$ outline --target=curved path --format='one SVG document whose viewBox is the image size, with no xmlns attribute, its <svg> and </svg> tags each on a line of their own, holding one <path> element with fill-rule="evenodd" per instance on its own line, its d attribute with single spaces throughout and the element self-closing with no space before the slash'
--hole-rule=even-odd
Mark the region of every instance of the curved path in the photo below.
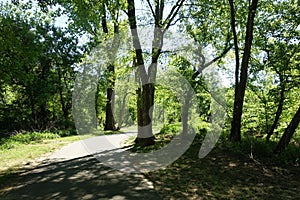
<svg viewBox="0 0 300 200">
<path fill-rule="evenodd" d="M 78 141 L 70 144 L 64 147 L 50 156 L 49 159 L 52 160 L 62 160 L 79 158 L 85 156 L 91 155 L 107 151 L 118 149 L 121 150 L 119 151 L 125 150 L 121 148 L 121 143 L 129 137 L 135 135 L 136 135 L 136 131 L 127 131 L 126 133 L 109 135 L 98 136 Z"/>
<path fill-rule="evenodd" d="M 17 182 L 4 196 L 0 196 L 0 199 L 23 199 L 48 200 L 57 199 L 61 200 L 90 199 L 111 199 L 115 200 L 140 199 L 151 199 L 156 200 L 161 198 L 155 191 L 152 182 L 148 181 L 142 174 L 127 174 L 108 167 L 93 157 L 93 154 L 118 149 L 122 151 L 120 144 L 128 137 L 136 132 L 129 132 L 126 134 L 120 134 L 99 136 L 75 142 L 64 147 L 50 156 L 50 157 L 34 168 L 30 168 L 16 175 Z M 89 147 L 88 151 L 86 145 Z"/>
</svg>

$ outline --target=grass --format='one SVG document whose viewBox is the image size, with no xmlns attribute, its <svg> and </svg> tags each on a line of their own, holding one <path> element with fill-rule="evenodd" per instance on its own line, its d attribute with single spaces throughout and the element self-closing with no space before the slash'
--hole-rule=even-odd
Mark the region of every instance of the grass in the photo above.
<svg viewBox="0 0 300 200">
<path fill-rule="evenodd" d="M 23 166 L 30 165 L 38 161 L 42 156 L 44 157 L 49 154 L 50 154 L 65 145 L 72 142 L 82 139 L 87 136 L 71 135 L 65 131 L 57 133 L 49 132 L 42 132 L 20 133 L 7 138 L 2 138 L 0 141 L 0 155 L 1 153 L 0 162 L 0 184 L 1 184 L 8 180 L 10 176 L 19 171 Z M 61 137 L 60 133 L 61 134 L 65 137 Z"/>
<path fill-rule="evenodd" d="M 224 135 L 220 139 L 215 148 L 203 159 L 198 159 L 198 154 L 204 135 L 198 134 L 189 149 L 177 160 L 166 168 L 144 174 L 153 183 L 156 191 L 165 199 L 294 199 L 298 198 L 298 192 L 300 189 L 300 175 L 299 162 L 300 152 L 299 145 L 295 144 L 291 144 L 286 152 L 280 155 L 274 155 L 273 152 L 276 143 L 272 142 L 266 144 L 264 140 L 259 138 L 243 138 L 243 142 L 239 144 L 235 144 L 227 142 Z M 18 170 L 37 158 L 55 150 L 68 143 L 82 139 L 83 136 L 74 136 L 62 137 L 57 133 L 52 133 L 40 135 L 42 133 L 34 133 L 22 135 L 14 136 L 5 141 L 1 141 L 0 150 L 1 155 L 0 166 L 0 185 L 8 182 L 16 170 Z M 139 152 L 145 152 L 154 151 L 168 144 L 178 132 L 175 124 L 170 127 L 164 127 L 161 131 L 156 134 L 156 145 L 149 147 L 142 147 L 133 145 L 134 137 L 126 141 L 126 145 L 132 145 L 130 151 Z M 105 134 L 111 134 L 116 132 L 106 132 Z M 96 132 L 91 135 L 102 134 Z M 91 137 L 87 135 L 83 137 Z"/>
<path fill-rule="evenodd" d="M 59 130 L 54 132 L 23 132 L 13 135 L 9 137 L 0 139 L 0 186 L 8 184 L 11 181 L 16 180 L 17 177 L 13 178 L 15 176 L 25 168 L 29 168 L 34 166 L 51 154 L 62 147 L 70 143 L 80 140 L 95 136 L 121 133 L 121 131 L 95 131 L 89 134 L 79 135 L 73 131 L 63 131 Z"/>
<path fill-rule="evenodd" d="M 9 169 L 16 168 L 17 168 L 41 156 L 45 154 L 50 153 L 67 144 L 74 141 L 82 139 L 78 136 L 68 136 L 70 137 L 61 138 L 45 139 L 28 143 L 10 142 L 4 144 L 0 150 L 1 157 L 0 166 L 0 173 Z M 10 146 L 6 150 L 3 146 Z"/>
<path fill-rule="evenodd" d="M 90 134 L 80 135 L 73 131 L 63 131 L 59 130 L 54 132 L 27 132 L 19 133 L 10 137 L 0 139 L 0 155 L 1 153 L 0 162 L 0 176 L 4 174 L 10 174 L 16 171 L 21 167 L 34 161 L 42 156 L 52 153 L 63 146 L 69 143 L 90 137 L 100 135 L 105 135 L 123 133 L 120 131 L 96 131 Z"/>
</svg>

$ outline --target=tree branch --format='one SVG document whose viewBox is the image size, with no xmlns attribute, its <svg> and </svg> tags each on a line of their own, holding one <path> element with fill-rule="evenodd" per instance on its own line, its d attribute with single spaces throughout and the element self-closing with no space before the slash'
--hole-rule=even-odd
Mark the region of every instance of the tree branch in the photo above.
<svg viewBox="0 0 300 200">
<path fill-rule="evenodd" d="M 238 85 L 239 81 L 239 68 L 240 62 L 239 53 L 238 40 L 237 36 L 236 27 L 235 10 L 233 0 L 229 0 L 230 9 L 231 19 L 231 26 L 234 39 L 235 56 L 236 60 L 235 80 L 235 84 Z"/>
<path fill-rule="evenodd" d="M 218 56 L 213 59 L 209 62 L 202 65 L 202 68 L 198 70 L 193 74 L 192 79 L 194 79 L 199 75 L 203 72 L 202 71 L 211 65 L 215 62 L 219 60 L 223 57 L 229 52 L 232 47 L 232 46 L 228 47 L 225 47 L 224 51 Z"/>
<path fill-rule="evenodd" d="M 170 27 L 170 25 L 179 11 L 179 10 L 183 4 L 185 0 L 177 0 L 176 4 L 173 6 L 169 14 L 163 23 L 163 27 L 164 25 L 166 30 Z"/>
<path fill-rule="evenodd" d="M 137 30 L 136 16 L 135 11 L 135 5 L 134 0 L 127 0 L 128 4 L 128 15 L 130 28 L 133 41 L 133 45 L 135 49 L 137 65 L 139 68 L 140 75 L 142 82 L 142 84 L 146 84 L 147 82 L 147 75 L 146 70 L 144 64 L 144 60 L 141 46 L 140 41 Z"/>
<path fill-rule="evenodd" d="M 155 20 L 155 22 L 157 17 L 150 2 L 150 0 L 146 0 L 150 9 L 153 16 Z"/>
</svg>

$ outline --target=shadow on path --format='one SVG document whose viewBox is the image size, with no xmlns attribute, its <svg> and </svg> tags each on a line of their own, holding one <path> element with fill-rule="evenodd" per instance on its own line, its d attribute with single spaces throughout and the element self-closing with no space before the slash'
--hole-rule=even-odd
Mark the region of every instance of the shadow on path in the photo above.
<svg viewBox="0 0 300 200">
<path fill-rule="evenodd" d="M 50 200 L 57 199 L 61 200 L 70 199 L 112 199 L 116 200 L 135 199 L 161 199 L 154 189 L 152 183 L 147 180 L 142 174 L 129 174 L 123 173 L 105 166 L 92 156 L 91 155 L 78 158 L 66 160 L 46 161 L 37 166 L 15 175 L 15 180 L 11 189 L 6 192 L 0 199 L 4 200 L 23 199 Z"/>
</svg>

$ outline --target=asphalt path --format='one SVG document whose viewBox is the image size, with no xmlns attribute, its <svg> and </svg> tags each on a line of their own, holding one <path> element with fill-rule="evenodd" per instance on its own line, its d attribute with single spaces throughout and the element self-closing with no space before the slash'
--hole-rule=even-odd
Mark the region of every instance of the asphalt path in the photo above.
<svg viewBox="0 0 300 200">
<path fill-rule="evenodd" d="M 119 134 L 98 136 L 75 142 L 65 146 L 51 155 L 36 166 L 30 167 L 15 175 L 12 187 L 2 196 L 0 196 L 0 199 L 16 200 L 23 199 L 49 200 L 56 199 L 60 200 L 75 199 L 111 199 L 115 200 L 146 199 L 156 200 L 161 198 L 155 190 L 152 182 L 148 180 L 142 173 L 127 173 L 117 170 L 105 165 L 105 162 L 97 160 L 95 155 L 111 151 L 118 152 L 126 151 L 120 144 L 130 136 L 137 134 L 133 131 L 129 131 L 125 134 Z"/>
</svg>

